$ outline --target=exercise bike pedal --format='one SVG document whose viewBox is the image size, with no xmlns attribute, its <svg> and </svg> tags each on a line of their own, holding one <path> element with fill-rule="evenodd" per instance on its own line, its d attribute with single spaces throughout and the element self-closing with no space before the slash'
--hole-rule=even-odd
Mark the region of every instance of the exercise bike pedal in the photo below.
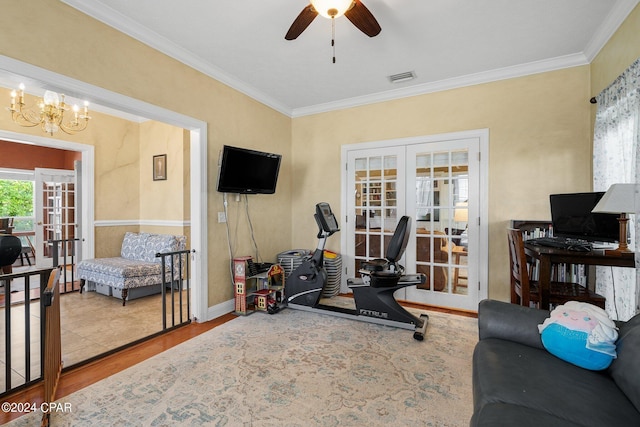
<svg viewBox="0 0 640 427">
<path fill-rule="evenodd" d="M 413 335 L 413 338 L 418 341 L 423 341 L 425 336 L 429 318 L 430 317 L 426 314 L 420 314 L 420 320 L 422 321 L 422 325 L 418 326 L 416 326 L 415 331 Z"/>
</svg>

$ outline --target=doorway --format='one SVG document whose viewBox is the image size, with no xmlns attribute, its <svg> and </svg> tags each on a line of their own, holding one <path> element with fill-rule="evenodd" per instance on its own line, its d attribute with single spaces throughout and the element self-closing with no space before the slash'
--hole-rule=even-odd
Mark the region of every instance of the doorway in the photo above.
<svg viewBox="0 0 640 427">
<path fill-rule="evenodd" d="M 40 268 L 47 268 L 56 265 L 73 265 L 73 261 L 69 258 L 75 254 L 75 242 L 77 226 L 77 220 L 76 213 L 80 195 L 76 194 L 76 170 L 61 170 L 41 168 L 35 168 L 35 246 L 36 266 Z"/>
<path fill-rule="evenodd" d="M 208 272 L 206 265 L 208 251 L 207 210 L 207 171 L 208 167 L 207 144 L 207 123 L 163 108 L 116 93 L 4 56 L 0 55 L 0 74 L 17 85 L 16 76 L 21 76 L 40 83 L 49 89 L 64 93 L 72 93 L 90 99 L 94 105 L 101 105 L 110 110 L 158 121 L 188 130 L 190 145 L 190 220 L 191 234 L 190 247 L 194 250 L 191 256 L 192 266 L 192 291 L 191 305 L 194 318 L 204 321 L 212 319 L 225 313 L 226 307 L 208 308 Z M 82 245 L 82 258 L 94 258 L 94 201 L 92 191 L 94 187 L 94 152 L 93 147 L 70 142 L 0 130 L 0 138 L 12 141 L 27 141 L 34 144 L 78 151 L 82 152 L 82 212 L 77 213 L 82 219 L 80 224 L 83 234 L 86 238 Z"/>
<path fill-rule="evenodd" d="M 426 284 L 405 288 L 396 294 L 396 299 L 466 310 L 476 310 L 479 300 L 486 296 L 488 286 L 487 225 L 487 173 L 488 131 L 481 130 L 469 132 L 343 146 L 343 158 L 346 164 L 343 180 L 343 207 L 345 228 L 342 237 L 342 251 L 346 266 L 346 277 L 357 277 L 361 262 L 382 257 L 399 219 L 405 214 L 412 218 L 412 234 L 402 263 L 408 273 L 423 273 L 426 277 Z"/>
</svg>

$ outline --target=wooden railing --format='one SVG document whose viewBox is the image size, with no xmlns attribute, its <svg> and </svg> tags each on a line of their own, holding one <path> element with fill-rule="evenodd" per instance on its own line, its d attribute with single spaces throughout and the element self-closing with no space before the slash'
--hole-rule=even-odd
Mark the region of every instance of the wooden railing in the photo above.
<svg viewBox="0 0 640 427">
<path fill-rule="evenodd" d="M 62 369 L 61 334 L 60 313 L 60 288 L 59 284 L 61 268 L 56 268 L 50 275 L 49 282 L 42 296 L 42 304 L 45 310 L 43 371 L 44 387 L 44 403 L 50 403 L 55 401 L 55 396 Z M 50 405 L 44 405 L 41 426 L 49 426 L 50 410 Z"/>
</svg>

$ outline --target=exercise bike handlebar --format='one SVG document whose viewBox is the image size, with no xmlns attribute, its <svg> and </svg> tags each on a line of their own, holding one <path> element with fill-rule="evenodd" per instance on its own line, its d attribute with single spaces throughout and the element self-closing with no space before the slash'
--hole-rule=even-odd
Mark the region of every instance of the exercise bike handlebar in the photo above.
<svg viewBox="0 0 640 427">
<path fill-rule="evenodd" d="M 332 212 L 329 204 L 325 202 L 321 202 L 316 205 L 316 212 L 314 215 L 314 217 L 318 226 L 319 230 L 317 238 L 328 237 L 337 232 L 340 231 L 339 226 L 337 220 Z"/>
</svg>

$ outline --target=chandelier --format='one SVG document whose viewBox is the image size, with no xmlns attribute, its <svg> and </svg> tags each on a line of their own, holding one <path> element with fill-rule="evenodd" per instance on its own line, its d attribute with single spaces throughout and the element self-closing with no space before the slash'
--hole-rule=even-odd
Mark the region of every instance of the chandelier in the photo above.
<svg viewBox="0 0 640 427">
<path fill-rule="evenodd" d="M 31 127 L 40 126 L 43 131 L 52 135 L 59 130 L 69 134 L 73 134 L 85 130 L 90 119 L 88 108 L 88 102 L 84 101 L 84 106 L 82 110 L 76 105 L 70 108 L 65 101 L 65 96 L 49 90 L 45 91 L 44 96 L 38 100 L 34 109 L 26 109 L 24 101 L 24 84 L 19 84 L 19 93 L 14 90 L 11 93 L 11 104 L 9 108 L 13 121 L 19 125 L 25 127 Z M 65 115 L 69 110 L 73 111 L 69 114 Z"/>
</svg>

